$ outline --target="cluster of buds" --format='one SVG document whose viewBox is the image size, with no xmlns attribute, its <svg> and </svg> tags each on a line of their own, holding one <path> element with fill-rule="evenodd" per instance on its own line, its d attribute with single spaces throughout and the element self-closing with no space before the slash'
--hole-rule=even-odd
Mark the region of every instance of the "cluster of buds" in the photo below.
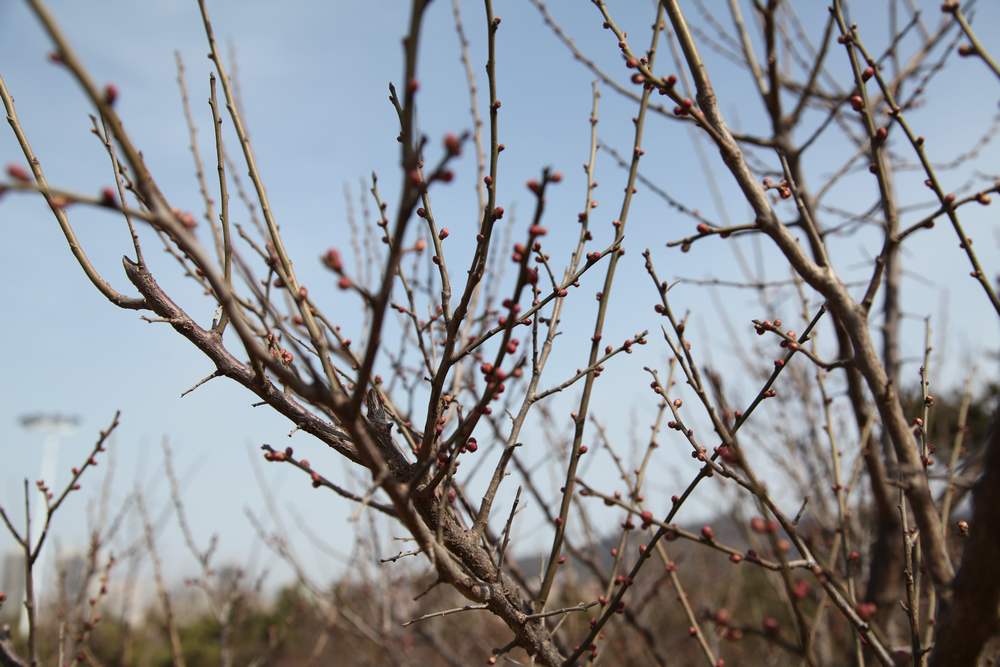
<svg viewBox="0 0 1000 667">
<path fill-rule="evenodd" d="M 294 359 L 294 355 L 288 350 L 281 346 L 279 338 L 281 334 L 267 333 L 266 340 L 268 346 L 268 350 L 272 357 L 279 360 L 286 366 L 290 365 Z"/>
<path fill-rule="evenodd" d="M 547 168 L 543 173 L 543 177 L 541 182 L 535 179 L 530 179 L 526 182 L 526 186 L 532 193 L 538 197 L 543 196 L 545 185 L 549 182 L 559 184 L 563 178 L 561 172 L 549 172 Z"/>
<path fill-rule="evenodd" d="M 42 480 L 36 480 L 36 486 L 41 493 L 45 496 L 47 500 L 51 501 L 54 498 L 53 493 L 46 483 Z"/>
<path fill-rule="evenodd" d="M 762 181 L 762 184 L 765 190 L 776 190 L 780 198 L 786 200 L 792 197 L 792 193 L 791 186 L 787 179 L 783 179 L 777 183 L 775 183 L 769 178 L 765 177 Z"/>
<path fill-rule="evenodd" d="M 693 101 L 689 98 L 684 98 L 679 105 L 675 106 L 673 110 L 674 115 L 680 117 L 689 115 L 694 105 Z"/>
<path fill-rule="evenodd" d="M 292 447 L 287 447 L 284 451 L 274 450 L 268 447 L 265 451 L 264 458 L 270 462 L 283 462 L 288 461 L 293 457 L 294 453 Z"/>
<path fill-rule="evenodd" d="M 675 85 L 677 82 L 677 77 L 674 75 L 669 75 L 662 81 L 662 85 L 659 87 L 658 92 L 661 95 L 668 95 L 672 93 Z"/>
<path fill-rule="evenodd" d="M 97 607 L 100 602 L 107 594 L 111 568 L 115 565 L 116 559 L 112 554 L 108 559 L 107 564 L 99 579 L 100 586 L 98 590 L 97 595 L 88 599 L 88 604 L 90 608 L 90 615 L 88 619 L 82 623 L 80 630 L 76 637 L 77 642 L 82 643 L 86 641 L 95 627 L 102 619 L 102 615 L 97 611 Z M 78 660 L 82 661 L 78 653 Z"/>
<path fill-rule="evenodd" d="M 515 338 L 511 338 L 507 343 L 505 347 L 506 353 L 512 355 L 516 353 L 519 346 L 519 340 Z"/>
<path fill-rule="evenodd" d="M 531 324 L 533 320 L 529 317 L 518 320 L 518 315 L 521 309 L 519 305 L 513 302 L 509 299 L 505 299 L 503 303 L 508 310 L 508 315 L 502 315 L 498 317 L 497 322 L 498 326 L 502 327 L 506 327 L 508 322 L 512 322 L 512 327 L 519 324 L 527 326 Z M 534 271 L 534 275 L 537 280 L 537 271 Z M 505 305 L 510 303 L 514 305 Z"/>
<path fill-rule="evenodd" d="M 523 376 L 523 369 L 521 365 L 517 365 L 509 374 L 501 368 L 496 367 L 491 363 L 485 362 L 480 365 L 480 371 L 483 375 L 487 383 L 486 391 L 492 401 L 499 400 L 500 396 L 505 390 L 505 381 L 508 377 L 519 378 Z M 508 342 L 508 346 L 517 341 L 512 340 Z M 512 345 L 513 349 L 516 350 L 517 345 Z"/>
<path fill-rule="evenodd" d="M 296 462 L 294 459 L 294 453 L 292 447 L 287 447 L 282 451 L 273 449 L 268 445 L 263 446 L 265 451 L 264 458 L 270 462 L 291 462 L 309 473 L 312 487 L 317 488 L 323 485 L 324 480 L 319 473 L 311 469 L 311 463 L 306 459 L 302 459 Z"/>
<path fill-rule="evenodd" d="M 630 354 L 632 353 L 632 347 L 637 344 L 640 345 L 647 345 L 647 340 L 644 334 L 640 334 L 632 338 L 626 339 L 623 343 L 621 348 L 625 353 Z M 608 354 L 612 353 L 610 349 L 606 348 L 605 351 Z"/>
<path fill-rule="evenodd" d="M 656 81 L 654 76 L 653 78 L 648 77 L 639 70 L 631 75 L 630 79 L 632 83 L 643 86 L 647 90 L 652 90 L 655 88 L 660 95 L 670 95 L 677 81 L 677 76 L 670 75 L 660 81 Z M 645 55 L 637 59 L 633 56 L 626 55 L 627 43 L 623 41 L 619 43 L 625 59 L 625 64 L 628 69 L 638 69 L 642 68 L 648 70 L 649 64 L 648 58 Z"/>
<path fill-rule="evenodd" d="M 782 331 L 782 320 L 776 318 L 774 321 L 766 320 L 761 321 L 755 320 L 753 322 L 755 332 L 758 336 L 762 336 L 767 332 L 773 332 L 782 338 L 780 346 L 785 349 L 796 350 L 800 347 L 797 341 L 798 334 L 793 330 Z M 780 365 L 776 363 L 777 367 L 783 365 L 783 361 Z"/>
<path fill-rule="evenodd" d="M 710 617 L 715 624 L 717 628 L 721 630 L 723 638 L 733 641 L 736 641 L 743 638 L 743 631 L 738 628 L 731 627 L 732 620 L 732 616 L 725 607 L 721 607 Z"/>
<path fill-rule="evenodd" d="M 754 533 L 761 534 L 776 534 L 779 529 L 779 524 L 772 519 L 766 521 L 764 517 L 756 516 L 750 520 L 750 528 Z"/>
</svg>

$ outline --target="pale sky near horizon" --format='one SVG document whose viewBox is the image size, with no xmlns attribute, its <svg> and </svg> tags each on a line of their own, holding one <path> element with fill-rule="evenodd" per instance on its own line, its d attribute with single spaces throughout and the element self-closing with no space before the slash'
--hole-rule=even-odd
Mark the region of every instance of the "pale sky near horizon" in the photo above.
<svg viewBox="0 0 1000 667">
<path fill-rule="evenodd" d="M 82 416 L 82 426 L 63 446 L 60 461 L 63 474 L 82 457 L 117 408 L 123 423 L 114 441 L 118 500 L 139 483 L 161 508 L 165 497 L 160 441 L 167 437 L 175 453 L 194 532 L 202 542 L 220 532 L 220 560 L 241 563 L 259 545 L 244 510 L 267 516 L 249 460 L 261 443 L 289 444 L 340 479 L 342 462 L 301 432 L 288 439 L 289 425 L 235 384 L 216 379 L 182 400 L 179 394 L 212 370 L 206 359 L 175 332 L 108 304 L 84 278 L 41 199 L 8 193 L 0 204 L 0 301 L 5 305 L 3 388 L 0 392 L 0 503 L 19 508 L 20 479 L 38 475 L 40 436 L 22 431 L 16 419 L 27 412 L 55 411 Z M 360 215 L 360 182 L 375 171 L 392 210 L 399 179 L 396 117 L 387 99 L 387 84 L 401 78 L 401 48 L 409 2 L 278 3 L 217 1 L 208 3 L 221 44 L 234 44 L 248 123 L 269 195 L 300 275 L 320 304 L 361 346 L 357 301 L 337 289 L 317 258 L 330 245 L 348 250 L 344 187 Z M 194 0 L 75 2 L 51 1 L 52 11 L 96 81 L 115 83 L 121 92 L 117 109 L 171 202 L 198 213 L 201 209 L 175 77 L 174 50 L 182 54 L 211 187 L 216 185 L 209 108 L 207 46 Z M 499 0 L 498 75 L 503 153 L 498 192 L 520 234 L 532 203 L 523 183 L 549 164 L 566 174 L 547 205 L 548 245 L 560 270 L 577 229 L 589 132 L 591 74 L 557 40 L 527 0 Z M 90 133 L 85 99 L 67 73 L 45 60 L 51 47 L 24 2 L 0 2 L 0 71 L 15 98 L 20 118 L 52 185 L 93 194 L 111 182 L 106 153 Z M 989 303 L 973 281 L 949 224 L 945 221 L 907 241 L 904 338 L 905 378 L 915 383 L 925 315 L 935 317 L 935 334 L 947 333 L 948 364 L 940 367 L 940 387 L 958 382 L 968 361 L 980 359 L 980 377 L 995 377 L 999 327 Z M 655 291 L 642 267 L 641 251 L 650 246 L 662 278 L 742 278 L 726 242 L 711 238 L 684 255 L 664 242 L 693 232 L 694 224 L 641 187 L 631 217 L 605 340 L 618 342 L 645 328 L 656 334 Z M 975 59 L 958 59 L 932 80 L 928 106 L 909 115 L 936 162 L 946 162 L 974 148 L 999 112 L 1000 83 Z M 468 98 L 449 1 L 436 0 L 428 11 L 420 54 L 419 126 L 437 150 L 441 135 L 469 128 Z M 343 552 L 349 550 L 352 507 L 330 493 L 314 491 L 297 471 L 271 464 L 261 470 L 306 560 L 332 575 L 337 569 L 295 528 L 294 514 Z M 648 346 L 613 361 L 597 383 L 594 411 L 622 441 L 634 432 L 644 439 L 655 404 L 642 365 L 664 366 L 666 346 L 653 334 Z M 749 319 L 766 317 L 749 292 L 717 291 L 682 285 L 671 293 L 676 310 L 690 309 L 704 357 L 730 374 L 733 389 L 749 395 L 741 367 L 726 350 L 729 335 L 716 310 L 721 302 L 744 345 L 753 342 Z M 721 220 L 685 127 L 654 115 L 648 119 L 642 171 L 712 220 Z M 130 246 L 121 219 L 107 212 L 72 208 L 70 218 L 95 264 L 116 288 L 131 293 L 119 263 Z M 474 160 L 467 150 L 447 191 L 435 193 L 435 214 L 451 231 L 452 275 L 464 276 L 462 248 L 475 234 Z M 601 271 L 590 275 L 564 315 L 564 338 L 542 384 L 557 384 L 581 366 L 588 350 Z M 550 1 L 552 13 L 581 48 L 628 86 L 614 40 L 592 4 Z M 734 128 L 766 134 L 761 103 L 749 79 L 722 56 L 704 48 L 724 113 Z M 991 207 L 966 206 L 961 215 L 990 277 L 1000 268 L 998 201 Z M 608 241 L 625 176 L 606 153 L 599 156 L 595 248 Z M 602 141 L 627 154 L 636 104 L 602 88 L 599 131 Z M 144 246 L 165 289 L 207 323 L 212 309 L 147 235 Z M 687 451 L 662 447 L 653 489 L 667 501 L 697 470 Z M 866 261 L 879 250 L 873 234 L 834 243 L 834 259 L 850 280 L 868 277 Z M 812 187 L 838 167 L 849 149 L 834 133 L 805 158 Z M 875 202 L 876 189 L 866 173 L 845 180 L 829 197 L 829 205 L 858 211 Z M 481 92 L 485 87 L 483 9 L 479 2 L 461 2 Z M 651 2 L 612 2 L 611 11 L 644 47 L 653 13 Z M 871 3 L 854 1 L 855 19 L 873 52 L 884 48 L 889 27 Z M 703 143 L 734 223 L 746 219 L 746 208 L 714 149 Z M 56 527 L 64 548 L 82 545 L 85 499 L 75 497 Z M 161 536 L 177 578 L 194 572 L 172 522 Z M 1000 35 L 1000 4 L 980 1 L 975 26 L 982 36 Z M 922 174 L 913 170 L 896 183 L 905 203 L 929 201 Z M 1000 171 L 1000 147 L 993 141 L 981 149 L 973 165 L 995 179 Z M 0 165 L 24 161 L 8 127 L 0 127 Z M 987 182 L 967 166 L 943 176 L 948 189 Z M 819 35 L 826 15 L 822 2 L 800 9 L 808 33 Z M 680 519 L 706 516 L 719 506 L 707 489 Z M 617 487 L 609 458 L 589 471 L 598 488 Z M 827 60 L 831 76 L 843 83 L 851 79 L 841 46 Z M 772 250 L 760 255 L 769 280 L 788 278 Z M 541 545 L 528 534 L 540 524 L 527 516 L 520 527 L 524 550 Z M 558 415 L 571 410 L 578 395 L 570 390 L 553 402 Z M 920 2 L 929 26 L 939 22 L 938 0 Z M 794 302 L 777 304 L 786 321 L 799 322 Z M 510 479 L 497 512 L 504 515 L 517 481 Z M 660 48 L 661 69 L 671 71 L 668 49 Z M 544 448 L 536 428 L 523 439 Z M 912 153 L 897 140 L 896 151 L 912 162 Z M 692 6 L 688 11 L 697 26 L 706 22 Z M 904 213 L 904 226 L 925 213 Z M 101 475 L 84 480 L 93 493 Z M 4 533 L 0 551 L 13 546 Z M 739 242 L 752 258 L 753 243 Z M 234 215 L 247 217 L 234 199 Z"/>
</svg>

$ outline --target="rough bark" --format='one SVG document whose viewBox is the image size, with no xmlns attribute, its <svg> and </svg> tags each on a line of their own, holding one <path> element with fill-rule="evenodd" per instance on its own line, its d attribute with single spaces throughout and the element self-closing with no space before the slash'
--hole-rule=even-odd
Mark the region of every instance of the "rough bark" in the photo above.
<svg viewBox="0 0 1000 667">
<path fill-rule="evenodd" d="M 984 471 L 973 491 L 973 513 L 960 567 L 955 579 L 952 598 L 942 609 L 941 621 L 938 627 L 930 663 L 931 667 L 961 667 L 965 665 L 974 665 L 987 640 L 1000 629 L 1000 579 L 997 575 L 997 568 L 1000 563 L 1000 408 L 994 415 L 994 423 L 984 463 Z"/>
</svg>

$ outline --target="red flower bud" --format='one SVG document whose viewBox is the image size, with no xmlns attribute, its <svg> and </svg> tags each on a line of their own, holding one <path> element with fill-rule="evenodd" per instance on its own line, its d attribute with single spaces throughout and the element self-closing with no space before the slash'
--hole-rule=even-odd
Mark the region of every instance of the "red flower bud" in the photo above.
<svg viewBox="0 0 1000 667">
<path fill-rule="evenodd" d="M 325 265 L 331 270 L 337 273 L 341 273 L 343 270 L 343 265 L 341 256 L 338 250 L 334 248 L 331 248 L 323 255 L 322 260 Z"/>
<path fill-rule="evenodd" d="M 197 222 L 194 217 L 190 212 L 182 211 L 178 209 L 173 209 L 173 213 L 182 226 L 189 230 L 194 230 L 197 226 Z"/>
<path fill-rule="evenodd" d="M 101 190 L 101 205 L 110 208 L 118 208 L 118 203 L 117 194 L 113 188 L 109 187 L 106 187 Z"/>
<path fill-rule="evenodd" d="M 806 580 L 799 580 L 794 585 L 792 591 L 793 596 L 798 599 L 803 599 L 809 595 L 810 587 Z"/>
<path fill-rule="evenodd" d="M 104 102 L 109 106 L 113 106 L 118 98 L 119 92 L 117 88 L 114 84 L 107 84 L 104 89 Z"/>
<path fill-rule="evenodd" d="M 877 611 L 877 604 L 870 602 L 861 602 L 856 605 L 855 609 L 858 615 L 862 620 L 867 621 L 874 617 Z"/>
<path fill-rule="evenodd" d="M 6 172 L 11 179 L 23 183 L 29 183 L 31 180 L 31 176 L 28 171 L 21 166 L 16 164 L 11 164 L 6 167 Z"/>
<path fill-rule="evenodd" d="M 461 151 L 461 140 L 455 135 L 450 133 L 445 135 L 443 142 L 445 148 L 449 155 L 454 156 L 460 155 Z"/>
</svg>

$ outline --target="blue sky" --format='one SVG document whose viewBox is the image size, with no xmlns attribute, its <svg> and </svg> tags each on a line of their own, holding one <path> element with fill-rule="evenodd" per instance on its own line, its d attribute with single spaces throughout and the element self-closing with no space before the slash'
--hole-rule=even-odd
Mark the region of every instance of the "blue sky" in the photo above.
<svg viewBox="0 0 1000 667">
<path fill-rule="evenodd" d="M 125 496 L 135 478 L 161 502 L 165 491 L 159 442 L 168 437 L 176 453 L 195 532 L 203 540 L 220 531 L 222 558 L 242 561 L 255 540 L 243 508 L 264 512 L 247 452 L 265 442 L 285 444 L 290 426 L 234 384 L 215 380 L 183 400 L 179 394 L 212 370 L 204 358 L 173 331 L 112 307 L 86 282 L 41 199 L 8 195 L 1 205 L 0 300 L 5 307 L 3 382 L 0 399 L 0 503 L 16 505 L 20 479 L 37 475 L 40 439 L 17 426 L 18 415 L 43 410 L 79 414 L 84 426 L 62 448 L 63 471 L 82 458 L 97 431 L 121 408 L 124 419 L 116 439 L 117 497 Z M 399 81 L 406 2 L 279 3 L 255 1 L 210 3 L 218 37 L 236 48 L 246 116 L 271 202 L 301 279 L 329 315 L 350 331 L 358 324 L 358 301 L 336 289 L 316 258 L 328 247 L 349 248 L 343 190 L 349 185 L 358 211 L 359 180 L 377 171 L 383 194 L 394 208 L 398 177 L 395 115 L 387 99 L 387 83 Z M 201 210 L 175 78 L 174 50 L 184 57 L 203 157 L 212 154 L 207 96 L 208 60 L 196 2 L 107 0 L 101 3 L 51 2 L 54 13 L 96 81 L 114 82 L 121 91 L 118 110 L 168 197 L 180 208 Z M 558 267 L 568 256 L 583 195 L 592 75 L 572 59 L 527 1 L 497 1 L 503 21 L 498 38 L 498 74 L 503 152 L 498 197 L 522 230 L 532 201 L 523 184 L 550 164 L 567 175 L 547 203 L 548 244 Z M 85 98 L 63 70 L 46 62 L 49 44 L 23 2 L 0 3 L 0 69 L 51 184 L 92 194 L 110 182 L 110 168 L 100 144 L 90 135 Z M 940 365 L 940 384 L 957 382 L 965 364 L 998 347 L 997 319 L 973 282 L 952 230 L 943 223 L 906 244 L 905 357 L 920 355 L 923 315 L 933 315 L 937 332 L 946 329 L 948 365 Z M 711 239 L 686 254 L 665 248 L 665 241 L 692 233 L 694 224 L 641 191 L 633 208 L 605 340 L 618 342 L 646 327 L 656 332 L 655 293 L 642 267 L 640 252 L 650 246 L 662 277 L 741 279 L 729 242 Z M 909 115 L 935 161 L 947 161 L 974 147 L 998 110 L 1000 85 L 979 62 L 969 59 L 954 62 L 932 82 L 928 104 Z M 441 135 L 469 128 L 468 99 L 449 2 L 437 0 L 428 11 L 420 52 L 419 126 L 436 147 Z M 672 292 L 676 310 L 690 308 L 702 355 L 730 372 L 732 388 L 749 393 L 715 303 L 723 304 L 744 345 L 751 342 L 750 318 L 779 316 L 796 323 L 794 304 L 785 302 L 780 313 L 763 313 L 748 293 L 683 287 Z M 720 219 L 685 126 L 654 116 L 648 123 L 642 172 L 714 221 Z M 650 345 L 615 361 L 598 381 L 594 410 L 621 440 L 637 429 L 641 438 L 654 406 L 642 365 L 662 365 L 666 349 L 653 335 Z M 263 471 L 282 508 L 292 508 L 336 546 L 347 550 L 350 507 L 332 495 L 314 491 L 293 471 L 271 465 Z M 467 151 L 448 190 L 435 193 L 435 215 L 451 232 L 449 264 L 457 277 L 475 230 L 474 160 Z M 119 261 L 130 246 L 120 219 L 105 212 L 73 208 L 70 218 L 95 264 L 118 289 L 128 290 Z M 704 54 L 731 127 L 766 133 L 760 100 L 745 73 L 706 48 Z M 623 82 L 628 81 L 614 41 L 590 3 L 551 2 L 552 12 L 580 47 Z M 556 384 L 584 363 L 596 307 L 594 273 L 564 314 L 564 338 L 542 384 Z M 608 243 L 625 176 L 607 155 L 599 156 L 595 245 Z M 627 154 L 636 104 L 604 89 L 598 126 L 602 141 Z M 145 248 L 163 286 L 203 322 L 213 310 L 147 236 Z M 991 276 L 1000 265 L 995 206 L 965 208 L 961 215 Z M 664 447 L 658 457 L 653 488 L 668 496 L 696 470 L 685 450 Z M 848 280 L 868 275 L 864 261 L 878 251 L 875 235 L 860 235 L 833 245 L 833 256 Z M 833 133 L 805 159 L 812 186 L 839 165 L 849 148 Z M 836 187 L 829 204 L 857 210 L 875 201 L 875 183 L 864 173 Z M 609 2 L 619 22 L 645 46 L 652 2 Z M 874 3 L 856 2 L 854 19 L 874 52 L 886 44 L 887 25 Z M 733 223 L 747 220 L 747 209 L 712 148 L 703 143 Z M 483 10 L 479 2 L 461 2 L 477 75 L 484 61 Z M 290 443 L 338 478 L 343 464 L 304 434 L 296 434 Z M 921 172 L 907 172 L 896 181 L 904 202 L 928 201 Z M 981 2 L 975 25 L 983 36 L 998 34 L 1000 5 Z M 82 499 L 58 526 L 66 545 L 82 537 Z M 759 257 L 769 279 L 787 278 L 781 260 L 765 245 Z M 819 4 L 799 9 L 810 34 L 819 34 L 826 9 Z M 20 153 L 7 127 L 0 134 L 0 163 L 20 162 Z M 990 142 L 974 165 L 996 178 L 1000 149 Z M 841 48 L 829 57 L 828 70 L 844 87 L 851 77 Z M 969 166 L 943 176 L 947 188 L 958 188 L 974 175 Z M 596 464 L 590 473 L 598 486 L 614 487 L 613 473 Z M 686 511 L 701 517 L 713 506 L 707 491 Z M 569 391 L 554 402 L 556 414 L 568 414 L 577 396 Z M 939 2 L 921 2 L 929 25 L 937 24 Z M 167 550 L 180 547 L 175 529 L 163 534 Z M 523 548 L 531 546 L 531 519 L 525 519 Z M 665 48 L 658 69 L 673 72 Z M 742 250 L 753 257 L 754 243 L 740 240 Z M 695 25 L 706 25 L 695 9 L 688 9 Z M 320 567 L 333 568 L 305 545 Z M 234 200 L 234 216 L 247 218 Z M 915 364 L 903 371 L 916 380 Z"/>
</svg>

